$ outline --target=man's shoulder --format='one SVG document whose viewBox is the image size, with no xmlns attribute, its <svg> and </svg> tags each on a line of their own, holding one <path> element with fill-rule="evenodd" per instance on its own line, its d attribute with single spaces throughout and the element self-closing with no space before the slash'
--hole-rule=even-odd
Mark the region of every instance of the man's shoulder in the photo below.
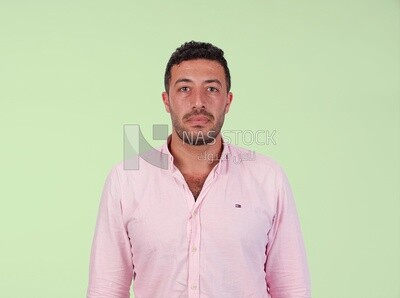
<svg viewBox="0 0 400 298">
<path fill-rule="evenodd" d="M 286 176 L 285 171 L 281 164 L 269 155 L 251 149 L 245 148 L 235 145 L 229 144 L 228 146 L 229 152 L 231 156 L 229 162 L 228 173 L 240 176 L 243 183 L 249 183 L 252 185 L 256 185 L 266 187 L 281 187 L 284 180 L 286 180 Z"/>
<path fill-rule="evenodd" d="M 264 153 L 260 152 L 247 148 L 241 147 L 237 145 L 231 144 L 227 144 L 228 148 L 227 153 L 227 157 L 233 161 L 239 163 L 244 166 L 255 167 L 253 168 L 264 167 L 262 168 L 268 167 L 277 170 L 281 169 L 281 166 L 279 162 L 270 156 Z"/>
<path fill-rule="evenodd" d="M 151 147 L 138 153 L 124 154 L 123 160 L 121 160 L 112 165 L 112 167 L 119 171 L 131 171 L 136 172 L 141 171 L 163 169 L 168 169 L 169 163 L 171 160 L 169 155 L 164 145 L 155 148 Z"/>
</svg>

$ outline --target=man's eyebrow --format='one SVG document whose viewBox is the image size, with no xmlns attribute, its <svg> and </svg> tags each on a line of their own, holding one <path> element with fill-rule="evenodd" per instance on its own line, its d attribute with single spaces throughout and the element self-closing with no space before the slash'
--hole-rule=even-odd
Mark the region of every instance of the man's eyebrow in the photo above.
<svg viewBox="0 0 400 298">
<path fill-rule="evenodd" d="M 179 79 L 173 84 L 176 85 L 179 83 L 184 82 L 189 83 L 193 83 L 193 81 L 187 78 L 181 78 L 183 79 Z M 216 83 L 220 85 L 221 87 L 222 85 L 222 83 L 217 79 L 207 79 L 209 80 L 205 80 L 204 83 Z"/>
<path fill-rule="evenodd" d="M 211 79 L 203 81 L 206 83 L 216 83 L 220 85 L 221 86 L 222 86 L 221 82 L 217 79 Z"/>
<path fill-rule="evenodd" d="M 183 79 L 179 79 L 173 84 L 175 85 L 181 82 L 194 82 L 192 80 L 185 78 L 181 78 Z"/>
</svg>

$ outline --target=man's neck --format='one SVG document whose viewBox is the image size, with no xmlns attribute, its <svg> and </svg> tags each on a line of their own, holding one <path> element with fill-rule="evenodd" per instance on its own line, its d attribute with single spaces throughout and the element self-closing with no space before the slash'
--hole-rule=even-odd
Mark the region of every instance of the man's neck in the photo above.
<svg viewBox="0 0 400 298">
<path fill-rule="evenodd" d="M 218 162 L 222 152 L 223 147 L 222 143 L 222 139 L 220 135 L 217 136 L 212 144 L 200 145 L 191 145 L 184 142 L 174 131 L 171 136 L 171 141 L 169 145 L 169 149 L 174 158 L 174 165 L 180 170 L 183 175 L 200 176 L 208 175 L 209 173 Z"/>
</svg>

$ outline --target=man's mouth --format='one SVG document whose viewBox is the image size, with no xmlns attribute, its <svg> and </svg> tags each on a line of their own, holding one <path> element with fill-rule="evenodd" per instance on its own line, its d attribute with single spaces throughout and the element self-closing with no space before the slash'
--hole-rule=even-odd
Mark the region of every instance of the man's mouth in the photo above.
<svg viewBox="0 0 400 298">
<path fill-rule="evenodd" d="M 187 122 L 192 125 L 204 125 L 209 122 L 209 120 L 206 116 L 200 115 L 196 115 L 188 118 Z"/>
</svg>

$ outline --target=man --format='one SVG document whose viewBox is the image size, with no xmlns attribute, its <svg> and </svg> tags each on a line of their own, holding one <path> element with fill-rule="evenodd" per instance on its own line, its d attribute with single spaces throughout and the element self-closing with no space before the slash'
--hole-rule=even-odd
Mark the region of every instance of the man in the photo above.
<svg viewBox="0 0 400 298">
<path fill-rule="evenodd" d="M 249 151 L 225 142 L 220 134 L 225 115 L 229 110 L 233 96 L 230 90 L 230 73 L 222 50 L 208 43 L 192 41 L 184 44 L 173 53 L 167 65 L 165 76 L 165 90 L 162 94 L 163 103 L 172 120 L 173 131 L 159 151 L 159 155 L 168 156 L 168 168 L 156 167 L 141 158 L 139 170 L 125 170 L 122 163 L 115 165 L 108 176 L 103 190 L 91 255 L 89 284 L 87 298 L 128 298 L 132 280 L 135 298 L 185 298 L 189 297 L 220 298 L 297 298 L 310 297 L 310 285 L 306 254 L 295 204 L 289 183 L 283 169 L 269 157 L 258 154 L 247 160 L 241 157 L 248 156 Z"/>
</svg>

